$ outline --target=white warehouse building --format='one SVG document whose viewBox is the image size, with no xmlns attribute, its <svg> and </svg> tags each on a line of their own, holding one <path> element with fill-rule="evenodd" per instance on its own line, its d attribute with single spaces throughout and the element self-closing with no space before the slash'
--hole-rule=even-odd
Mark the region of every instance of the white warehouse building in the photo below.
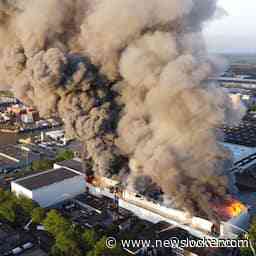
<svg viewBox="0 0 256 256">
<path fill-rule="evenodd" d="M 82 193 L 86 191 L 86 186 L 85 177 L 79 173 L 75 171 L 65 168 L 59 168 L 57 169 L 49 170 L 41 173 L 32 175 L 27 177 L 16 180 L 11 183 L 11 190 L 18 196 L 24 196 L 33 200 L 38 203 L 42 207 L 47 207 L 58 203 L 65 200 L 73 197 Z"/>
</svg>

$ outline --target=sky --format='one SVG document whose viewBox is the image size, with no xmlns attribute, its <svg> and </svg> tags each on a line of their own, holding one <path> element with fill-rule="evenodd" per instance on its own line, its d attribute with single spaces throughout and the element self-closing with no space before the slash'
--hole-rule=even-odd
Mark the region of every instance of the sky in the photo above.
<svg viewBox="0 0 256 256">
<path fill-rule="evenodd" d="M 256 0 L 219 0 L 219 6 L 223 7 L 227 11 L 228 15 L 205 24 L 204 32 L 209 51 L 218 52 L 224 52 L 247 53 L 256 53 Z"/>
</svg>

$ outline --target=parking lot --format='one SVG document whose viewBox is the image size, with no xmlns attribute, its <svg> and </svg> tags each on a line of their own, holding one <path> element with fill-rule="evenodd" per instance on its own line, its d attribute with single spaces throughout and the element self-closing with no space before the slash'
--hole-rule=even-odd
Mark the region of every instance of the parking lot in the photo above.
<svg viewBox="0 0 256 256">
<path fill-rule="evenodd" d="M 25 232 L 15 230 L 9 226 L 5 224 L 1 223 L 0 226 L 0 255 L 3 256 L 21 255 L 22 256 L 43 256 L 47 255 L 45 254 L 37 247 L 33 237 L 29 234 Z"/>
</svg>

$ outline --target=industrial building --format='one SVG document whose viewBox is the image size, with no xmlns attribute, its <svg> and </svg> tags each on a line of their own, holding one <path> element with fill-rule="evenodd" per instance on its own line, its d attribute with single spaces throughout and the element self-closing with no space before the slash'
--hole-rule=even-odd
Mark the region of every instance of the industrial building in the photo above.
<svg viewBox="0 0 256 256">
<path fill-rule="evenodd" d="M 241 88 L 248 89 L 255 89 L 256 87 L 256 80 L 254 79 L 245 79 L 230 77 L 213 77 L 215 78 L 210 78 L 209 81 L 219 82 L 223 87 Z"/>
<path fill-rule="evenodd" d="M 239 124 L 239 125 L 231 127 L 224 125 L 221 130 L 224 132 L 224 141 L 231 144 L 235 144 L 244 146 L 249 147 L 256 147 L 256 125 L 255 120 L 251 120 L 245 121 L 245 120 Z"/>
<path fill-rule="evenodd" d="M 46 136 L 55 141 L 58 142 L 63 143 L 61 144 L 66 145 L 68 141 L 69 140 L 65 137 L 65 133 L 64 130 L 57 130 L 53 131 L 49 131 L 45 133 Z"/>
<path fill-rule="evenodd" d="M 27 144 L 23 144 L 23 146 L 22 147 L 36 154 L 40 155 L 40 159 L 44 159 L 53 160 L 55 159 L 58 151 L 57 148 L 53 147 L 45 147 L 40 144 L 34 144 L 29 141 L 30 142 L 28 142 L 24 140 L 20 140 L 20 142 L 23 142 Z"/>
<path fill-rule="evenodd" d="M 126 189 L 121 191 L 121 193 L 116 193 L 112 191 L 113 186 L 118 186 L 118 182 L 104 177 L 96 177 L 94 182 L 91 184 L 87 183 L 87 190 L 92 194 L 99 197 L 108 197 L 118 201 L 118 205 L 123 208 L 133 212 L 136 216 L 154 223 L 163 221 L 187 231 L 197 237 L 201 238 L 211 236 L 214 227 L 216 223 L 214 223 L 210 220 L 196 216 L 192 216 L 187 212 L 175 208 L 171 208 L 149 200 L 141 195 L 139 196 L 135 193 Z M 227 238 L 235 237 L 248 227 L 250 219 L 250 212 L 246 209 L 237 216 L 224 219 L 219 224 L 219 236 L 223 238 Z"/>
<path fill-rule="evenodd" d="M 221 143 L 221 144 L 232 152 L 234 162 L 240 161 L 248 156 L 253 154 L 256 153 L 256 148 L 252 147 L 249 147 L 236 144 L 228 143 Z"/>
<path fill-rule="evenodd" d="M 83 162 L 78 158 L 73 158 L 75 159 L 67 160 L 57 163 L 55 163 L 54 166 L 55 170 L 57 168 L 65 168 L 78 172 L 82 174 L 85 174 L 84 169 Z"/>
<path fill-rule="evenodd" d="M 0 147 L 0 172 L 5 172 L 5 173 L 21 168 L 28 166 L 34 161 L 40 159 L 40 154 L 33 151 L 28 148 L 24 147 L 20 145 L 6 145 Z"/>
<path fill-rule="evenodd" d="M 256 167 L 254 163 L 253 167 L 250 168 L 241 173 L 239 173 L 239 172 L 235 174 L 236 178 L 236 185 L 239 190 L 243 192 L 256 192 L 256 176 L 254 171 Z"/>
<path fill-rule="evenodd" d="M 14 97 L 2 96 L 0 98 L 0 106 L 4 105 L 6 106 L 10 105 L 17 104 L 19 103 L 18 99 Z"/>
<path fill-rule="evenodd" d="M 33 200 L 38 203 L 42 207 L 47 207 L 53 205 L 82 193 L 86 191 L 86 185 L 85 180 L 83 176 L 77 172 L 64 168 L 58 168 L 36 174 L 23 178 L 11 182 L 11 190 L 18 196 L 24 196 L 29 198 Z"/>
<path fill-rule="evenodd" d="M 236 188 L 239 192 L 241 195 L 241 193 L 256 192 L 256 176 L 255 172 L 256 164 L 256 152 L 254 151 L 255 152 L 235 162 L 233 168 L 231 169 L 231 173 L 232 173 L 234 178 L 234 182 L 236 186 Z"/>
</svg>

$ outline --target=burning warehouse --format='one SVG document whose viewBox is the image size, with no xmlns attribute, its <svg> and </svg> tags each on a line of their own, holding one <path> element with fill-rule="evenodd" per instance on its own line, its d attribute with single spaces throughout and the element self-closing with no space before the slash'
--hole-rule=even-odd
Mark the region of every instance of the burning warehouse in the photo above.
<svg viewBox="0 0 256 256">
<path fill-rule="evenodd" d="M 216 216 L 216 219 L 209 219 L 208 216 L 193 216 L 188 211 L 184 211 L 149 199 L 130 190 L 122 187 L 119 182 L 108 178 L 98 176 L 96 177 L 87 179 L 87 191 L 98 197 L 109 197 L 116 201 L 119 206 L 133 212 L 134 214 L 143 219 L 156 223 L 160 221 L 164 221 L 188 231 L 190 233 L 200 238 L 207 237 L 235 238 L 239 235 L 244 233 L 248 228 L 251 218 L 249 209 L 241 202 L 234 199 L 230 199 L 222 202 L 222 204 L 212 202 L 211 205 Z"/>
<path fill-rule="evenodd" d="M 76 159 L 71 161 L 65 161 L 54 166 L 54 169 L 13 181 L 11 185 L 12 191 L 18 195 L 22 195 L 31 198 L 44 207 L 49 207 L 58 203 L 64 200 L 75 198 L 76 203 L 84 205 L 90 204 L 88 198 L 94 195 L 98 205 L 96 209 L 111 209 L 118 214 L 121 209 L 125 209 L 134 214 L 140 218 L 150 222 L 157 223 L 163 221 L 180 228 L 199 238 L 208 237 L 233 238 L 244 232 L 248 225 L 250 216 L 246 207 L 241 203 L 234 200 L 225 202 L 222 205 L 212 204 L 218 217 L 218 221 L 214 220 L 210 220 L 203 216 L 193 216 L 187 211 L 167 206 L 147 198 L 121 186 L 119 181 L 99 176 L 87 178 L 85 183 L 85 177 L 81 170 L 80 160 Z M 71 163 L 77 163 L 72 166 Z"/>
<path fill-rule="evenodd" d="M 217 204 L 227 200 L 227 179 L 222 176 L 225 169 L 232 164 L 230 152 L 218 143 L 219 134 L 215 131 L 221 124 L 238 122 L 243 113 L 236 111 L 238 102 L 234 103 L 217 84 L 206 82 L 218 69 L 208 56 L 203 40 L 201 30 L 207 20 L 212 18 L 219 11 L 216 0 L 82 0 L 19 0 L 0 0 L 0 74 L 4 84 L 12 88 L 18 98 L 39 110 L 41 117 L 58 116 L 64 120 L 66 133 L 70 138 L 77 138 L 84 143 L 84 164 L 89 172 L 97 176 L 108 177 L 117 176 L 124 186 L 133 190 L 141 190 L 138 180 L 146 176 L 150 183 L 142 183 L 146 189 L 152 183 L 161 189 L 165 203 L 189 213 L 193 216 L 202 215 L 213 221 L 217 218 L 210 203 L 217 201 Z"/>
</svg>

